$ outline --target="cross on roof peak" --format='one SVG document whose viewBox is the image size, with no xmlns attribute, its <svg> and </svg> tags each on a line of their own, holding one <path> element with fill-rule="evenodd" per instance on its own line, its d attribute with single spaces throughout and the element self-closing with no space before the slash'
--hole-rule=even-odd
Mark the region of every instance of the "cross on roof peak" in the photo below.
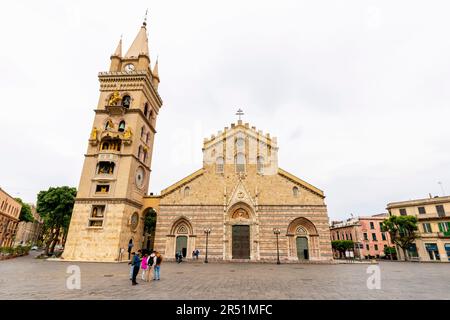
<svg viewBox="0 0 450 320">
<path fill-rule="evenodd" d="M 240 118 L 238 120 L 240 121 L 241 120 L 241 116 L 245 115 L 244 114 L 243 110 L 239 108 L 236 113 L 236 115 Z"/>
</svg>

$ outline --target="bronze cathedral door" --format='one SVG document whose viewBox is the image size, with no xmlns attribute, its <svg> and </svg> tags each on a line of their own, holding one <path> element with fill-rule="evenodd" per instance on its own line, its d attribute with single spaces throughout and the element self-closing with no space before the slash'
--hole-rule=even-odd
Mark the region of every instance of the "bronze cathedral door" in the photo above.
<svg viewBox="0 0 450 320">
<path fill-rule="evenodd" d="M 247 225 L 233 225 L 232 228 L 232 259 L 250 259 L 250 227 Z"/>
</svg>

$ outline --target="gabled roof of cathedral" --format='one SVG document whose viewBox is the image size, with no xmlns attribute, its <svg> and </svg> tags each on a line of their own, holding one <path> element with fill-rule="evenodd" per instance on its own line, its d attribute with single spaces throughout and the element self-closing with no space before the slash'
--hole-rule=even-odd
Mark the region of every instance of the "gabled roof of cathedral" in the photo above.
<svg viewBox="0 0 450 320">
<path fill-rule="evenodd" d="M 172 185 L 161 191 L 161 196 L 167 195 L 167 194 L 172 192 L 186 184 L 197 178 L 202 175 L 203 175 L 204 171 L 204 169 L 203 168 L 198 170 L 186 177 L 177 182 Z"/>
<path fill-rule="evenodd" d="M 302 186 L 319 195 L 322 197 L 325 197 L 323 191 L 310 184 L 303 180 L 284 170 L 280 168 L 278 168 L 278 174 Z"/>
<path fill-rule="evenodd" d="M 125 58 L 132 58 L 132 57 L 136 58 L 140 55 L 145 55 L 149 57 L 148 39 L 147 35 L 146 24 L 144 23 L 138 33 L 132 44 L 129 49 L 125 55 Z"/>
</svg>

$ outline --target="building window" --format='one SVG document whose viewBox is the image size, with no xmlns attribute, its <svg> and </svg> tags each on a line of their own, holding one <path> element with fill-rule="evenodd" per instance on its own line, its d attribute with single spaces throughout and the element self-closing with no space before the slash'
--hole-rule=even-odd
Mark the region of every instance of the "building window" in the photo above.
<svg viewBox="0 0 450 320">
<path fill-rule="evenodd" d="M 224 158 L 222 157 L 218 157 L 216 160 L 216 173 L 221 174 L 224 172 Z"/>
<path fill-rule="evenodd" d="M 141 139 L 142 139 L 144 135 L 145 130 L 144 126 L 143 128 L 142 126 L 140 135 Z"/>
<path fill-rule="evenodd" d="M 263 174 L 264 172 L 264 158 L 262 156 L 258 156 L 257 159 L 257 170 L 258 174 Z"/>
<path fill-rule="evenodd" d="M 190 186 L 189 188 L 188 186 L 184 188 L 184 196 L 186 197 L 190 195 Z"/>
<path fill-rule="evenodd" d="M 442 205 L 437 205 L 436 208 L 437 212 L 439 217 L 445 217 L 445 213 L 444 206 Z"/>
<path fill-rule="evenodd" d="M 362 234 L 364 235 L 364 240 L 368 240 L 368 234 L 366 233 Z"/>
<path fill-rule="evenodd" d="M 373 229 L 371 230 L 376 229 L 374 227 L 374 223 L 372 222 L 370 222 L 370 229 Z"/>
<path fill-rule="evenodd" d="M 100 161 L 97 166 L 97 174 L 112 174 L 114 173 L 115 163 L 113 162 L 104 161 Z"/>
<path fill-rule="evenodd" d="M 437 245 L 436 243 L 425 243 L 425 247 L 427 252 L 428 252 L 430 260 L 440 260 L 440 257 Z"/>
<path fill-rule="evenodd" d="M 366 244 L 366 250 L 368 250 L 369 252 L 370 248 L 369 244 Z"/>
<path fill-rule="evenodd" d="M 378 246 L 376 243 L 374 246 L 375 251 L 378 251 Z"/>
<path fill-rule="evenodd" d="M 381 233 L 382 237 L 382 240 L 385 241 L 387 240 L 385 232 L 383 232 Z"/>
<path fill-rule="evenodd" d="M 450 261 L 450 243 L 446 243 L 444 246 L 446 253 L 447 256 L 449 261 Z"/>
<path fill-rule="evenodd" d="M 139 146 L 138 151 L 138 159 L 141 160 L 141 157 L 143 153 L 143 149 L 142 146 Z"/>
<path fill-rule="evenodd" d="M 423 223 L 423 229 L 424 233 L 431 233 L 432 231 L 430 223 Z"/>
<path fill-rule="evenodd" d="M 336 234 L 337 236 L 337 240 L 341 240 L 340 239 L 338 231 Z"/>
<path fill-rule="evenodd" d="M 400 215 L 405 216 L 407 215 L 406 210 L 407 209 L 403 208 L 401 209 L 400 210 Z"/>
<path fill-rule="evenodd" d="M 383 230 L 383 224 L 381 221 L 379 224 L 379 229 L 382 230 Z"/>
<path fill-rule="evenodd" d="M 426 214 L 426 212 L 425 207 L 418 207 L 419 214 Z"/>
<path fill-rule="evenodd" d="M 93 205 L 92 208 L 91 214 L 89 220 L 89 226 L 92 227 L 102 227 L 104 218 L 105 206 L 103 205 Z"/>
<path fill-rule="evenodd" d="M 122 99 L 122 106 L 126 108 L 129 108 L 131 103 L 131 97 L 129 95 L 125 95 Z"/>
<path fill-rule="evenodd" d="M 111 119 L 108 119 L 105 124 L 105 130 L 109 130 L 114 128 L 114 125 Z"/>
<path fill-rule="evenodd" d="M 441 232 L 448 233 L 448 232 L 450 228 L 450 222 L 441 222 L 437 225 L 439 226 L 439 231 Z"/>
<path fill-rule="evenodd" d="M 109 185 L 102 185 L 100 184 L 96 186 L 96 193 L 108 193 L 109 191 Z"/>
<path fill-rule="evenodd" d="M 236 156 L 235 160 L 236 168 L 236 172 L 245 172 L 245 155 L 242 153 L 238 153 Z"/>
<path fill-rule="evenodd" d="M 298 197 L 299 193 L 299 188 L 296 186 L 294 186 L 292 190 L 293 194 L 294 197 Z"/>
<path fill-rule="evenodd" d="M 145 142 L 146 140 L 146 144 L 150 143 L 149 142 L 150 133 L 148 132 L 147 131 Z"/>
<path fill-rule="evenodd" d="M 351 233 L 349 234 L 350 240 L 354 240 L 352 238 L 352 234 Z"/>
<path fill-rule="evenodd" d="M 372 233 L 372 239 L 373 241 L 377 241 L 377 238 L 375 233 Z"/>
<path fill-rule="evenodd" d="M 144 114 L 147 119 L 148 113 L 148 105 L 149 104 L 145 103 L 144 108 Z"/>
<path fill-rule="evenodd" d="M 238 150 L 242 150 L 245 144 L 245 142 L 244 138 L 237 138 L 236 141 L 236 146 Z"/>
</svg>

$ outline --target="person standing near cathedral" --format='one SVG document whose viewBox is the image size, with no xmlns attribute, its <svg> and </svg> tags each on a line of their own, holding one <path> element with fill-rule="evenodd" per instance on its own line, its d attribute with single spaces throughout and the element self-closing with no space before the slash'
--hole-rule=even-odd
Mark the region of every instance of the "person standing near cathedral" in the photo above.
<svg viewBox="0 0 450 320">
<path fill-rule="evenodd" d="M 142 258 L 141 263 L 142 275 L 141 277 L 143 281 L 148 281 L 148 277 L 147 272 L 149 271 L 148 268 L 148 255 L 149 254 L 145 253 Z"/>
<path fill-rule="evenodd" d="M 161 264 L 163 259 L 161 254 L 158 252 L 156 252 L 156 258 L 154 270 L 154 276 L 153 280 L 160 280 L 160 272 Z"/>
<path fill-rule="evenodd" d="M 130 260 L 131 250 L 132 250 L 133 244 L 132 239 L 129 240 L 128 249 L 128 260 Z"/>
<path fill-rule="evenodd" d="M 138 272 L 139 274 L 140 265 L 141 261 L 138 255 L 134 251 L 132 254 L 132 259 L 130 263 L 131 264 L 133 268 L 132 281 L 132 285 L 136 285 L 137 284 L 136 279 Z"/>
</svg>

